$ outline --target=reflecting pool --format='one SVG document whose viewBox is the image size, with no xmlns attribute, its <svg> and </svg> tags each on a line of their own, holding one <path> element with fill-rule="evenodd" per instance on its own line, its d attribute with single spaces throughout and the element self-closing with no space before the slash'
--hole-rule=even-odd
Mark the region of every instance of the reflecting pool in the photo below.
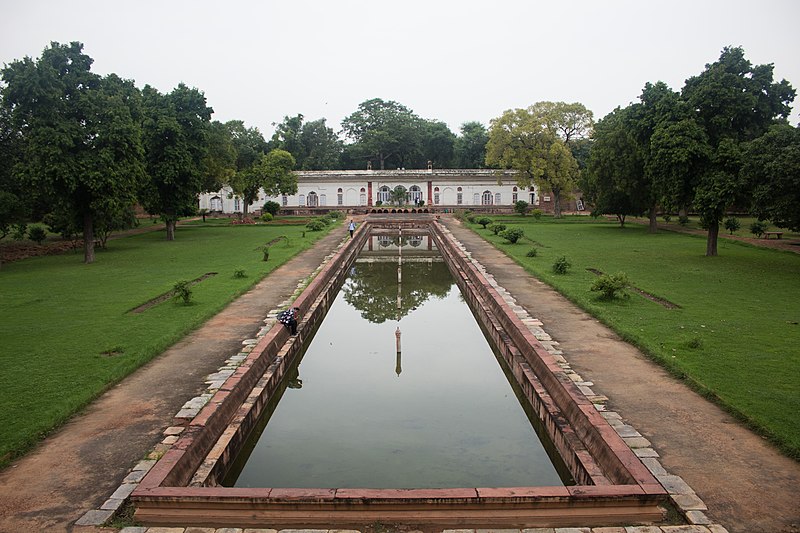
<svg viewBox="0 0 800 533">
<path fill-rule="evenodd" d="M 527 414 L 443 261 L 430 258 L 402 264 L 402 282 L 398 282 L 398 263 L 373 258 L 357 261 L 298 365 L 292 371 L 282 395 L 270 406 L 224 483 L 229 486 L 246 487 L 327 488 L 429 488 L 563 485 L 570 482 L 557 458 L 550 457 L 533 426 L 539 422 Z"/>
</svg>

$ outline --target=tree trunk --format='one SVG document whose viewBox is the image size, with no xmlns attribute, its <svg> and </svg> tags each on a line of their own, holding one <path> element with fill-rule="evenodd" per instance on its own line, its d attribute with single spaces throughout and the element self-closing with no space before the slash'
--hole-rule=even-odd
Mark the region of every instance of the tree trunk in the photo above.
<svg viewBox="0 0 800 533">
<path fill-rule="evenodd" d="M 626 215 L 624 214 L 618 214 L 617 217 L 621 228 L 624 228 L 625 224 Z"/>
<path fill-rule="evenodd" d="M 560 190 L 553 190 L 552 192 L 554 200 L 554 218 L 561 218 L 562 214 L 561 215 L 560 194 Z"/>
<path fill-rule="evenodd" d="M 94 240 L 94 235 L 93 220 L 90 213 L 84 213 L 83 222 L 84 253 L 84 263 L 89 264 L 93 263 L 95 259 Z"/>
<path fill-rule="evenodd" d="M 175 241 L 175 232 L 176 220 L 171 219 L 166 221 L 166 239 L 169 241 Z"/>
<path fill-rule="evenodd" d="M 713 223 L 709 224 L 707 242 L 707 247 L 706 256 L 717 256 L 717 245 L 719 230 L 719 221 L 714 221 Z"/>
<path fill-rule="evenodd" d="M 649 233 L 657 233 L 657 204 L 655 203 L 650 207 L 649 214 Z"/>
<path fill-rule="evenodd" d="M 384 157 L 382 153 L 379 154 L 380 164 L 380 170 L 384 170 L 385 161 Z"/>
</svg>

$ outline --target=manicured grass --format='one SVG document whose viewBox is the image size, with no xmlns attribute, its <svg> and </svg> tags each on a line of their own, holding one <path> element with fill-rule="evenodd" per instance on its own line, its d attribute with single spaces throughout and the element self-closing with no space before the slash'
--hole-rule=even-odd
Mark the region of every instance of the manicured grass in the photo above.
<svg viewBox="0 0 800 533">
<path fill-rule="evenodd" d="M 98 250 L 96 263 L 84 266 L 81 253 L 40 257 L 3 265 L 0 271 L 0 340 L 0 454 L 0 467 L 35 443 L 39 438 L 87 404 L 93 398 L 187 334 L 288 259 L 308 247 L 326 233 L 306 231 L 306 227 L 258 225 L 226 226 L 179 226 L 174 242 L 166 242 L 162 230 L 109 241 L 107 251 Z M 191 305 L 182 305 L 170 299 L 136 315 L 130 310 L 172 289 L 177 281 L 194 279 L 211 272 L 218 273 L 194 286 Z M 271 245 L 269 262 L 262 262 L 261 246 L 282 235 L 289 237 Z M 244 270 L 246 278 L 233 277 L 236 270 Z"/>
<path fill-rule="evenodd" d="M 617 331 L 621 336 L 708 395 L 778 444 L 789 456 L 800 458 L 800 297 L 800 254 L 753 247 L 720 238 L 718 257 L 705 257 L 705 237 L 662 231 L 652 236 L 643 225 L 631 224 L 622 229 L 614 223 L 577 217 L 560 220 L 497 216 L 496 222 L 524 229 L 526 238 L 513 245 L 472 223 L 471 228 L 513 258 L 527 270 Z M 633 292 L 628 299 L 602 301 L 589 289 L 596 276 L 588 268 L 611 274 L 625 271 L 632 285 L 681 306 L 670 310 Z M 566 275 L 553 274 L 552 265 L 559 256 L 566 256 L 573 266 Z M 536 246 L 537 257 L 526 257 L 526 253 Z"/>
</svg>

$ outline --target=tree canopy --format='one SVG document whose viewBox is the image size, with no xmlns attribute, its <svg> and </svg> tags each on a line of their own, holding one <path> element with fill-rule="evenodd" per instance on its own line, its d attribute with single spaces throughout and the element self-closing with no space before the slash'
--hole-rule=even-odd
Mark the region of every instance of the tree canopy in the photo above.
<svg viewBox="0 0 800 533">
<path fill-rule="evenodd" d="M 140 194 L 143 205 L 149 212 L 159 214 L 165 223 L 167 240 L 174 240 L 176 223 L 179 217 L 195 213 L 198 194 L 203 190 L 204 178 L 204 162 L 208 155 L 211 108 L 207 106 L 205 96 L 199 90 L 181 84 L 169 94 L 162 94 L 148 85 L 142 90 L 145 110 L 143 125 L 147 171 L 149 178 Z"/>
<path fill-rule="evenodd" d="M 133 205 L 137 191 L 144 177 L 142 142 L 139 127 L 140 113 L 138 92 L 132 83 L 112 74 L 103 78 L 91 72 L 92 59 L 83 52 L 83 44 L 75 42 L 65 45 L 53 41 L 37 60 L 27 58 L 13 62 L 2 70 L 2 76 L 5 83 L 3 102 L 20 137 L 20 159 L 14 170 L 15 176 L 24 182 L 28 190 L 42 191 L 54 206 L 82 224 L 84 241 L 84 262 L 94 262 L 94 228 L 98 217 L 111 216 Z"/>
<path fill-rule="evenodd" d="M 592 114 L 581 104 L 570 104 L 547 102 L 539 102 L 525 109 L 508 110 L 491 122 L 486 150 L 486 165 L 517 170 L 517 185 L 528 188 L 535 183 L 540 189 L 552 191 L 554 199 L 554 212 L 556 217 L 561 217 L 561 195 L 569 195 L 576 187 L 579 174 L 578 164 L 568 144 L 589 134 L 592 122 Z"/>
</svg>

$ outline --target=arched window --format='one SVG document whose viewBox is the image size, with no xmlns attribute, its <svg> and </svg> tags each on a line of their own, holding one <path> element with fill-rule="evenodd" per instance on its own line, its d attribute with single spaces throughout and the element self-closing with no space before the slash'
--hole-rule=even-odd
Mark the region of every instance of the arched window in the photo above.
<svg viewBox="0 0 800 533">
<path fill-rule="evenodd" d="M 304 194 L 300 194 L 298 197 L 298 205 L 301 206 L 305 206 L 306 202 L 306 198 Z"/>
<path fill-rule="evenodd" d="M 412 203 L 416 205 L 422 198 L 422 192 L 419 186 L 414 185 L 409 188 L 409 199 Z"/>
<path fill-rule="evenodd" d="M 320 194 L 319 197 L 319 205 L 321 206 L 325 206 L 327 205 L 326 194 Z"/>
<path fill-rule="evenodd" d="M 484 205 L 492 205 L 493 201 L 493 196 L 491 192 L 492 191 L 487 190 L 483 192 L 481 199 L 481 204 Z"/>
<path fill-rule="evenodd" d="M 512 204 L 516 204 L 516 203 L 518 200 L 518 189 L 515 185 L 512 190 Z"/>
<path fill-rule="evenodd" d="M 221 212 L 223 208 L 222 205 L 222 200 L 219 196 L 215 196 L 210 199 L 210 210 L 212 211 L 216 211 Z"/>
<path fill-rule="evenodd" d="M 316 207 L 319 205 L 319 201 L 318 196 L 316 192 L 312 191 L 307 195 L 307 199 L 306 204 L 309 207 Z"/>
<path fill-rule="evenodd" d="M 502 203 L 501 198 L 501 193 L 497 192 L 499 193 L 495 193 L 495 199 L 494 201 L 495 205 L 501 205 Z"/>
<path fill-rule="evenodd" d="M 391 191 L 388 186 L 383 186 L 378 190 L 377 201 L 384 203 L 388 203 L 390 199 Z"/>
<path fill-rule="evenodd" d="M 288 196 L 285 194 L 283 194 L 282 197 L 282 205 L 285 206 L 283 207 L 288 206 Z"/>
<path fill-rule="evenodd" d="M 338 188 L 337 193 L 337 205 L 342 206 L 343 204 L 343 190 L 342 188 Z"/>
</svg>

